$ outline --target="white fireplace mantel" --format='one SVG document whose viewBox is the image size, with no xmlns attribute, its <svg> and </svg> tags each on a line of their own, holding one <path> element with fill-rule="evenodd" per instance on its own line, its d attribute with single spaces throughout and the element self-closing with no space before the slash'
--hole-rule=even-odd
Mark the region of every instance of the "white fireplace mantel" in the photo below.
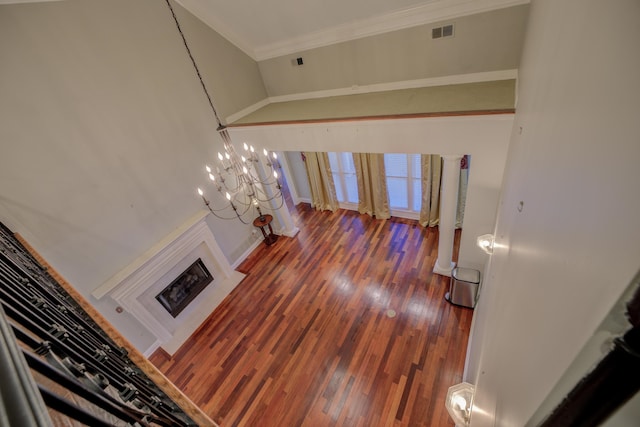
<svg viewBox="0 0 640 427">
<path fill-rule="evenodd" d="M 98 299 L 108 296 L 118 303 L 121 307 L 132 315 L 156 337 L 156 342 L 148 352 L 160 346 L 170 354 L 174 353 L 205 320 L 222 301 L 244 278 L 244 274 L 234 271 L 218 245 L 206 222 L 207 212 L 202 212 L 192 218 L 94 291 L 92 295 Z M 158 294 L 199 257 L 215 279 L 174 319 L 154 297 Z"/>
</svg>

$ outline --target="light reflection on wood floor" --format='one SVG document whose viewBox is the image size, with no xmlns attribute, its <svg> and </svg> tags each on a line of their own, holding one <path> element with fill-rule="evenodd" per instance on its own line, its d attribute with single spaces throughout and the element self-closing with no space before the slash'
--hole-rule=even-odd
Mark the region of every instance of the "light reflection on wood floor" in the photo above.
<svg viewBox="0 0 640 427">
<path fill-rule="evenodd" d="M 306 204 L 300 204 L 291 211 L 301 232 L 294 238 L 281 237 L 272 247 L 261 246 L 237 269 L 247 274 L 246 278 L 172 358 L 159 349 L 150 359 L 161 371 L 222 426 L 453 426 L 443 406 L 447 388 L 461 381 L 472 310 L 449 305 L 443 298 L 450 279 L 431 273 L 437 254 L 437 228 L 423 229 L 415 221 L 399 219 L 379 220 L 352 211 L 316 212 Z M 395 317 L 387 317 L 390 309 L 396 312 Z M 459 235 L 457 231 L 455 253 L 458 249 Z"/>
</svg>

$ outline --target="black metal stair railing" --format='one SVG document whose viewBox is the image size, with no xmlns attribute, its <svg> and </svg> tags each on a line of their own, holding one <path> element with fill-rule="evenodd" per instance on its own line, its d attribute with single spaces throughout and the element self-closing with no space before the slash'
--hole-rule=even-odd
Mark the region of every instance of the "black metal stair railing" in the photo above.
<svg viewBox="0 0 640 427">
<path fill-rule="evenodd" d="M 60 417 L 90 426 L 130 425 L 137 426 L 193 426 L 197 424 L 129 359 L 127 351 L 117 345 L 15 238 L 12 232 L 0 223 L 0 375 L 0 424 L 12 426 L 35 425 L 52 425 L 52 418 Z"/>
</svg>

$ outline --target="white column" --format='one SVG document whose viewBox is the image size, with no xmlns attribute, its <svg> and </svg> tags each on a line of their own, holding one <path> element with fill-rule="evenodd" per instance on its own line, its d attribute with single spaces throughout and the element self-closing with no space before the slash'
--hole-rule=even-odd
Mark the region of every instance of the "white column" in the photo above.
<svg viewBox="0 0 640 427">
<path fill-rule="evenodd" d="M 276 228 L 275 232 L 290 237 L 294 237 L 299 232 L 299 228 L 296 227 L 289 211 L 283 195 L 283 203 L 281 208 L 277 199 L 273 199 L 269 202 L 271 206 L 273 215 L 276 222 L 275 224 Z M 256 169 L 261 179 L 266 181 L 267 177 L 267 173 L 262 162 L 258 162 Z M 275 196 L 273 189 L 269 186 L 265 186 L 263 189 L 269 198 L 271 198 Z M 280 177 L 281 181 L 286 177 Z"/>
<path fill-rule="evenodd" d="M 284 203 L 281 209 L 274 210 L 274 215 L 276 219 L 281 226 L 281 230 L 278 231 L 282 234 L 289 237 L 293 237 L 299 232 L 299 228 L 295 226 L 287 205 L 288 204 Z"/>
<path fill-rule="evenodd" d="M 439 225 L 438 258 L 434 266 L 434 273 L 450 277 L 455 264 L 452 260 L 454 242 L 455 226 L 458 193 L 461 155 L 442 155 L 443 161 L 443 166 L 440 197 L 440 216 Z"/>
<path fill-rule="evenodd" d="M 283 208 L 277 211 L 282 216 L 278 219 L 283 228 L 282 234 L 289 237 L 294 237 L 299 232 L 299 228 L 294 223 L 287 204 L 283 200 Z M 282 171 L 285 175 L 281 177 L 282 181 L 288 180 L 292 176 L 288 166 L 288 163 L 283 152 L 278 152 L 278 160 L 282 167 Z M 286 181 L 289 190 L 294 200 L 294 204 L 296 198 L 292 192 L 293 188 L 290 181 Z"/>
</svg>

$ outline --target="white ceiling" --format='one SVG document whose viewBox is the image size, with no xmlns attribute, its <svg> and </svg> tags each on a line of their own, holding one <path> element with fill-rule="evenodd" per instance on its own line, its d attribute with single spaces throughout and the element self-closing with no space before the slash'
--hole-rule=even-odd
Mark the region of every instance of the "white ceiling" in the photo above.
<svg viewBox="0 0 640 427">
<path fill-rule="evenodd" d="M 250 0 L 175 0 L 254 59 L 261 60 L 367 36 L 428 23 L 530 2 L 527 0 Z"/>
</svg>

